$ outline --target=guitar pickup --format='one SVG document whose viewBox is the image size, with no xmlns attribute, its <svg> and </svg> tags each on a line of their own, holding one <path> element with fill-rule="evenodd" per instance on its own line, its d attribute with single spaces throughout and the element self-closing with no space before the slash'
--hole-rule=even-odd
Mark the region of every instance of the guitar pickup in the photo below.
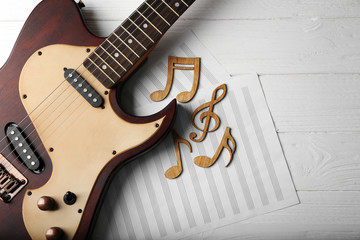
<svg viewBox="0 0 360 240">
<path fill-rule="evenodd" d="M 38 158 L 36 153 L 35 153 L 27 139 L 15 123 L 12 123 L 7 126 L 6 130 L 6 134 L 12 148 L 15 152 L 17 156 L 26 166 L 29 169 L 35 173 L 41 173 L 43 170 L 43 165 L 42 161 Z"/>
<path fill-rule="evenodd" d="M 102 106 L 104 101 L 102 97 L 97 93 L 95 89 L 90 86 L 87 81 L 82 78 L 74 69 L 66 69 L 64 75 L 65 79 L 70 83 L 70 85 L 74 87 L 77 91 L 89 104 L 95 108 L 101 107 Z"/>
</svg>

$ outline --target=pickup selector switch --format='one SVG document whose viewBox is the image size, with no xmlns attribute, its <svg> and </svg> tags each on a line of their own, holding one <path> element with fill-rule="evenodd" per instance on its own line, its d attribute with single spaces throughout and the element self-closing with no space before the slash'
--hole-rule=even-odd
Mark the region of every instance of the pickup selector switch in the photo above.
<svg viewBox="0 0 360 240">
<path fill-rule="evenodd" d="M 40 197 L 37 203 L 38 208 L 43 211 L 54 210 L 55 206 L 55 200 L 52 198 L 47 196 L 44 196 Z"/>
<path fill-rule="evenodd" d="M 77 198 L 75 194 L 69 191 L 64 195 L 63 201 L 64 199 L 65 204 L 69 205 L 73 205 L 76 201 Z"/>
</svg>

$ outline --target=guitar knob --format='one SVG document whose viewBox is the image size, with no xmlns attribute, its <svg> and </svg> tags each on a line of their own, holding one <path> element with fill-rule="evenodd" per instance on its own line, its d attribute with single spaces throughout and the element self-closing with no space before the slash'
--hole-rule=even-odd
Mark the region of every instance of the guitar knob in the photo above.
<svg viewBox="0 0 360 240">
<path fill-rule="evenodd" d="M 53 210 L 55 207 L 55 200 L 52 198 L 47 196 L 44 196 L 40 197 L 37 203 L 38 208 L 43 211 Z"/>
<path fill-rule="evenodd" d="M 60 237 L 62 237 L 64 233 L 62 229 L 57 227 L 53 227 L 49 229 L 48 229 L 46 233 L 46 239 L 49 240 L 58 240 L 62 238 Z"/>
</svg>

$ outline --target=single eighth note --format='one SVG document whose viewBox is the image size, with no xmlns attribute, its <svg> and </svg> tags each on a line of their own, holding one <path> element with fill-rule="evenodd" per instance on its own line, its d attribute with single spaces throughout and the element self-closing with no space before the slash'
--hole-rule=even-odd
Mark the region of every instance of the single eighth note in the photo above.
<svg viewBox="0 0 360 240">
<path fill-rule="evenodd" d="M 220 144 L 217 150 L 212 158 L 210 158 L 206 156 L 199 156 L 194 159 L 194 163 L 198 166 L 200 167 L 207 168 L 213 165 L 219 157 L 223 149 L 225 148 L 229 151 L 230 155 L 230 159 L 226 167 L 231 163 L 236 147 L 236 143 L 230 132 L 231 128 L 227 127 L 224 134 Z M 232 144 L 233 149 L 230 147 L 228 142 L 229 140 L 233 143 Z"/>
<path fill-rule="evenodd" d="M 190 144 L 187 140 L 183 139 L 179 136 L 175 130 L 173 130 L 172 135 L 173 133 L 173 138 L 175 149 L 177 164 L 176 166 L 173 166 L 168 169 L 165 173 L 165 177 L 169 179 L 173 179 L 178 177 L 182 172 L 183 168 L 182 167 L 182 162 L 180 154 L 179 144 L 182 143 L 188 146 L 188 147 L 191 153 L 192 152 L 192 148 Z"/>
</svg>

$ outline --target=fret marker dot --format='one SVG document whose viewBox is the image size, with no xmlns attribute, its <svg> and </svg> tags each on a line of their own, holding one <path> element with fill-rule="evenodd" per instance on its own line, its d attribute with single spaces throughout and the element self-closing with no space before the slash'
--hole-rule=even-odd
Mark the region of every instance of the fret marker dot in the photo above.
<svg viewBox="0 0 360 240">
<path fill-rule="evenodd" d="M 106 70 L 107 68 L 106 64 L 105 66 L 104 64 L 102 67 L 103 70 Z"/>
<path fill-rule="evenodd" d="M 114 55 L 117 59 L 120 55 L 119 53 L 115 53 Z"/>
<path fill-rule="evenodd" d="M 176 2 L 175 5 L 175 7 L 179 7 L 180 6 L 179 2 Z"/>
<path fill-rule="evenodd" d="M 147 23 L 144 23 L 143 26 L 145 29 L 149 26 L 148 25 Z"/>
<path fill-rule="evenodd" d="M 129 39 L 128 42 L 130 44 L 134 41 L 131 39 Z"/>
</svg>

